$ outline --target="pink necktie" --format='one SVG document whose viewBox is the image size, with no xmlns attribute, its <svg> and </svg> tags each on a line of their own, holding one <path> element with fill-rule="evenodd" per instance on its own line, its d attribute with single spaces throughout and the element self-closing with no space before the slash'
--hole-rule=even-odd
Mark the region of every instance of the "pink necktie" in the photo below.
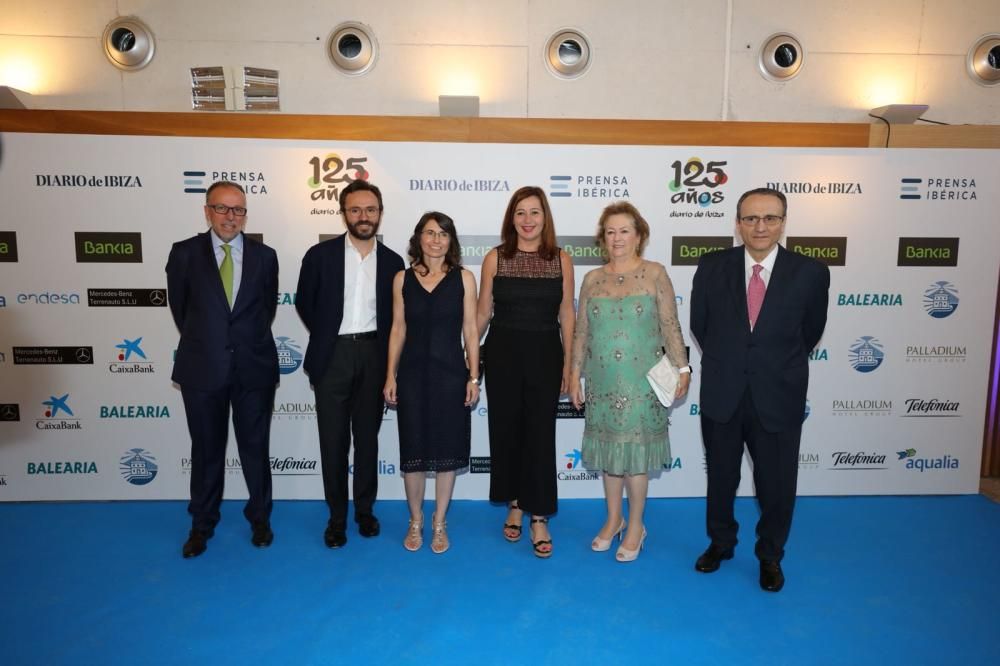
<svg viewBox="0 0 1000 666">
<path fill-rule="evenodd" d="M 758 263 L 753 266 L 753 273 L 749 281 L 747 293 L 747 298 L 749 321 L 752 330 L 760 313 L 766 290 L 764 282 L 759 274 L 764 267 Z"/>
</svg>

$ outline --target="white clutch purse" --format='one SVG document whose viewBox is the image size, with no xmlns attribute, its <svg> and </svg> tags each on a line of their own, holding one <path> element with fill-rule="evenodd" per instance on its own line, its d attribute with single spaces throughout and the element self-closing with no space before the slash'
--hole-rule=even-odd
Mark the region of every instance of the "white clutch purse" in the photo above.
<svg viewBox="0 0 1000 666">
<path fill-rule="evenodd" d="M 647 373 L 646 377 L 653 391 L 661 403 L 666 407 L 671 407 L 679 381 L 679 371 L 670 361 L 665 353 L 661 358 Z"/>
</svg>

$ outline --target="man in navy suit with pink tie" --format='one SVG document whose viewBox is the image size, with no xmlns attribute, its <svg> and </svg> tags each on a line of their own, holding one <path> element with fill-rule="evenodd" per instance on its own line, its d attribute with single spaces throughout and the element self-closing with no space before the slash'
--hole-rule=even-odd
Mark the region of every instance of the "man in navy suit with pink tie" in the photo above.
<svg viewBox="0 0 1000 666">
<path fill-rule="evenodd" d="M 278 264 L 275 250 L 243 235 L 247 212 L 245 193 L 239 184 L 220 180 L 207 189 L 204 213 L 210 230 L 173 245 L 166 265 L 169 305 L 180 336 L 171 379 L 180 386 L 191 440 L 191 498 L 188 509 L 192 517 L 192 528 L 181 552 L 186 559 L 203 554 L 219 520 L 225 473 L 225 457 L 230 409 L 242 467 L 249 495 L 243 513 L 251 525 L 253 546 L 268 547 L 274 538 L 270 525 L 272 494 L 269 455 L 269 434 L 274 396 L 279 376 L 277 353 L 271 329 L 277 306 Z"/>
<path fill-rule="evenodd" d="M 716 571 L 723 560 L 732 559 L 739 529 L 732 510 L 739 481 L 744 442 L 752 458 L 755 487 L 760 508 L 755 553 L 760 563 L 760 587 L 766 591 L 779 592 L 785 581 L 780 564 L 791 525 L 797 484 L 799 446 L 808 382 L 808 355 L 820 339 L 826 323 L 830 275 L 827 267 L 819 261 L 787 251 L 777 243 L 784 233 L 787 210 L 786 196 L 777 190 L 762 188 L 744 192 L 737 205 L 736 229 L 744 245 L 702 256 L 692 283 L 690 327 L 702 350 L 700 413 L 707 466 L 707 528 L 711 543 L 694 567 L 705 574 Z"/>
</svg>

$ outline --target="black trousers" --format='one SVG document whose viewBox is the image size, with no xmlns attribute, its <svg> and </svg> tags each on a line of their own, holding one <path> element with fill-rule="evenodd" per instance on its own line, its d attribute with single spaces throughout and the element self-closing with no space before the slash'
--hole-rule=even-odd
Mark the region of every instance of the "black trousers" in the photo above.
<svg viewBox="0 0 1000 666">
<path fill-rule="evenodd" d="M 188 507 L 194 529 L 211 532 L 220 519 L 220 505 L 223 495 L 225 475 L 225 459 L 230 408 L 241 465 L 249 496 L 243 512 L 249 522 L 268 521 L 272 510 L 272 485 L 269 455 L 269 436 L 275 391 L 275 387 L 245 389 L 235 383 L 218 390 L 206 391 L 181 389 L 186 418 L 192 443 L 191 454 L 190 502 Z"/>
<path fill-rule="evenodd" d="M 355 340 L 341 338 L 337 342 L 328 367 L 319 384 L 315 386 L 316 405 L 325 498 L 329 507 L 331 523 L 343 527 L 346 523 L 348 499 L 349 453 L 353 434 L 354 453 L 353 464 L 353 491 L 355 520 L 372 514 L 377 493 L 378 435 L 382 420 L 384 405 L 382 393 L 385 380 L 385 366 L 379 352 L 380 347 L 376 339 Z"/>
<path fill-rule="evenodd" d="M 733 505 L 739 483 L 744 441 L 752 459 L 755 488 L 761 514 L 757 524 L 755 553 L 760 560 L 779 561 L 783 558 L 785 545 L 790 531 L 796 494 L 801 427 L 774 433 L 765 431 L 761 424 L 748 388 L 732 419 L 726 423 L 716 422 L 702 414 L 701 423 L 706 455 L 708 480 L 707 499 L 707 531 L 713 543 L 727 549 L 737 544 L 738 524 L 734 517 Z"/>
</svg>

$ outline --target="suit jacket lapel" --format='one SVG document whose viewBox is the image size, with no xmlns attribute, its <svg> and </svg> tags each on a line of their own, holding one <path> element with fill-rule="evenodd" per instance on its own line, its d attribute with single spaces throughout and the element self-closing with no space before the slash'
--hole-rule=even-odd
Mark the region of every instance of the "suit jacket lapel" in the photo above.
<svg viewBox="0 0 1000 666">
<path fill-rule="evenodd" d="M 749 324 L 746 293 L 744 258 L 745 251 L 741 245 L 733 252 L 726 269 L 726 278 L 728 283 L 737 317 L 741 324 L 745 333 L 749 335 L 751 332 Z"/>
<path fill-rule="evenodd" d="M 250 286 L 257 272 L 260 262 L 260 256 L 253 244 L 244 235 L 243 240 L 243 247 L 242 268 L 240 284 L 240 288 L 232 308 L 234 314 L 240 309 L 246 307 L 252 297 Z"/>
<path fill-rule="evenodd" d="M 219 265 L 214 253 L 214 249 L 210 232 L 204 232 L 204 240 L 202 254 L 205 265 L 205 269 L 208 275 L 208 284 L 206 288 L 213 294 L 213 298 L 217 299 L 221 307 L 225 307 L 228 312 L 229 308 L 219 271 Z"/>
<path fill-rule="evenodd" d="M 777 254 L 771 275 L 768 281 L 767 287 L 755 330 L 760 326 L 761 322 L 766 322 L 770 313 L 776 309 L 782 300 L 782 291 L 787 285 L 786 274 L 788 269 L 787 258 L 787 251 L 779 245 Z"/>
</svg>

